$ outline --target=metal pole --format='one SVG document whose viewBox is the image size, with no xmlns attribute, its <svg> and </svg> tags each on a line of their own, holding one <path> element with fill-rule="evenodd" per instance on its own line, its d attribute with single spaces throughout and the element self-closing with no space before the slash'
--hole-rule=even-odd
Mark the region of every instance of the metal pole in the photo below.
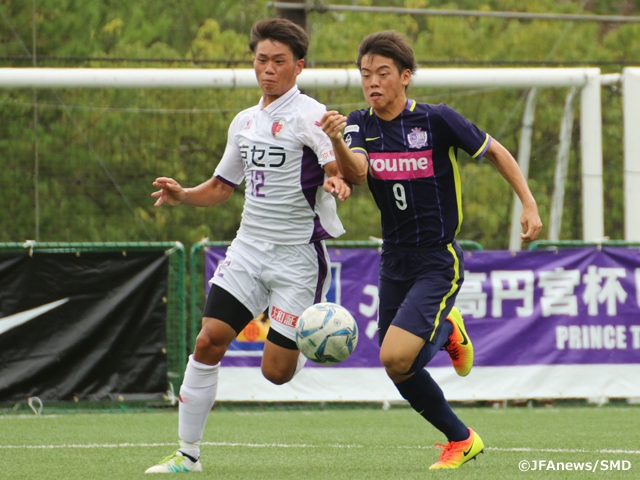
<svg viewBox="0 0 640 480">
<path fill-rule="evenodd" d="M 282 10 L 293 10 L 316 11 L 323 13 L 329 11 L 340 11 L 394 14 L 439 16 L 484 17 L 508 19 L 531 20 L 538 19 L 542 20 L 595 22 L 614 23 L 640 23 L 640 17 L 636 16 L 608 15 L 559 14 L 551 13 L 510 12 L 490 11 L 458 10 L 446 10 L 411 8 L 344 5 L 328 5 L 287 1 L 285 2 L 269 2 L 267 6 Z"/>
<path fill-rule="evenodd" d="M 518 164 L 526 181 L 528 178 L 529 167 L 531 148 L 531 142 L 537 97 L 537 88 L 531 88 L 527 96 L 525 108 L 523 115 L 518 154 Z M 520 223 L 520 219 L 523 209 L 522 203 L 514 191 L 514 197 L 512 211 L 512 217 L 509 250 L 513 251 L 517 251 L 521 250 L 521 243 L 520 234 L 522 231 L 522 227 Z"/>
<path fill-rule="evenodd" d="M 34 87 L 33 96 L 34 147 L 34 183 L 35 223 L 35 233 L 34 237 L 36 242 L 40 241 L 40 213 L 39 190 L 39 152 L 38 129 L 38 96 L 37 89 Z M 36 17 L 36 9 L 35 0 L 32 0 L 32 58 L 33 68 L 37 67 L 37 54 Z"/>
<path fill-rule="evenodd" d="M 279 3 L 284 5 L 276 5 L 276 16 L 288 19 L 300 26 L 306 30 L 306 22 L 307 12 L 304 4 L 302 4 L 303 8 L 287 8 L 290 6 L 287 4 L 297 4 L 296 0 L 283 0 Z"/>
</svg>

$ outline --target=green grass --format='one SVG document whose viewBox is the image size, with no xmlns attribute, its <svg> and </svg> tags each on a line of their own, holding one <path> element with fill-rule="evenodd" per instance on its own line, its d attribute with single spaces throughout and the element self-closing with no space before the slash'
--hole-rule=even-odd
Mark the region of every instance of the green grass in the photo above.
<svg viewBox="0 0 640 480">
<path fill-rule="evenodd" d="M 394 407 L 389 410 L 368 408 L 324 409 L 218 409 L 210 415 L 202 449 L 203 473 L 191 475 L 203 479 L 289 479 L 306 480 L 463 478 L 467 480 L 482 479 L 509 479 L 640 478 L 640 407 L 484 408 L 457 408 L 459 416 L 481 435 L 486 445 L 485 453 L 456 471 L 428 471 L 429 465 L 438 459 L 434 443 L 443 441 L 443 437 L 412 410 Z M 0 479 L 148 479 L 143 470 L 176 450 L 177 412 L 111 413 L 84 413 L 53 415 L 0 415 Z M 627 460 L 631 470 L 584 472 L 552 470 L 521 472 L 518 465 L 522 461 L 585 462 Z"/>
</svg>

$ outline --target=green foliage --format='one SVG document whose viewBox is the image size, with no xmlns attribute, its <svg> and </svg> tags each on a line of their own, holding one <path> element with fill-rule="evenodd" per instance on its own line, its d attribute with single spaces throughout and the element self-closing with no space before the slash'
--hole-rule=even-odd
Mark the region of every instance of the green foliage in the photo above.
<svg viewBox="0 0 640 480">
<path fill-rule="evenodd" d="M 183 207 L 152 208 L 151 183 L 158 175 L 172 176 L 188 187 L 209 179 L 225 147 L 228 124 L 237 112 L 256 103 L 261 93 L 253 89 L 224 90 L 80 89 L 37 92 L 37 116 L 39 232 L 41 241 L 110 241 L 179 240 L 189 245 L 206 236 L 213 240 L 230 240 L 238 229 L 243 201 L 243 186 L 225 204 L 207 209 Z M 246 61 L 252 59 L 247 44 L 251 25 L 259 18 L 276 14 L 264 1 L 112 0 L 98 3 L 78 0 L 36 0 L 37 56 L 79 56 L 158 60 L 143 66 L 162 67 L 191 67 L 190 60 Z M 393 28 L 407 35 L 421 64 L 433 61 L 507 61 L 511 60 L 580 62 L 588 67 L 590 61 L 640 61 L 640 25 L 361 13 L 309 12 L 307 24 L 311 39 L 307 66 L 322 62 L 354 63 L 360 39 L 373 31 Z M 4 188 L 0 190 L 0 241 L 21 241 L 36 236 L 36 190 L 34 92 L 27 89 L 0 89 L 0 175 Z M 508 185 L 488 162 L 472 160 L 461 152 L 459 162 L 463 186 L 464 220 L 460 238 L 475 240 L 487 248 L 507 248 L 513 195 Z M 429 103 L 446 102 L 501 142 L 516 156 L 525 91 L 505 89 L 477 89 L 470 91 L 410 88 L 409 97 Z M 542 89 L 537 103 L 529 183 L 539 205 L 543 223 L 548 223 L 560 124 L 566 89 Z M 638 14 L 638 3 L 612 0 L 538 0 L 527 2 L 515 0 L 395 0 L 391 1 L 361 0 L 357 4 L 417 8 L 604 14 Z M 605 212 L 605 234 L 612 238 L 623 238 L 622 124 L 621 95 L 617 89 L 602 89 Z M 32 2 L 0 0 L 0 43 L 0 57 L 23 56 L 32 50 Z M 380 235 L 379 215 L 366 186 L 357 187 L 351 199 L 337 207 L 347 230 L 346 239 L 362 239 Z M 582 238 L 579 124 L 576 114 L 566 190 L 561 238 Z M 359 89 L 317 90 L 305 92 L 343 113 L 366 106 Z M 95 62 L 85 65 L 93 67 L 131 67 L 131 63 Z M 25 62 L 0 61 L 2 66 L 26 66 Z M 164 59 L 180 59 L 188 62 L 166 63 Z M 615 64 L 602 70 L 620 72 Z"/>
<path fill-rule="evenodd" d="M 250 51 L 246 44 L 246 38 L 232 30 L 221 31 L 218 21 L 208 18 L 198 30 L 196 37 L 191 44 L 191 55 L 195 58 L 204 58 L 215 59 L 224 58 L 229 60 L 246 59 L 250 58 Z"/>
</svg>

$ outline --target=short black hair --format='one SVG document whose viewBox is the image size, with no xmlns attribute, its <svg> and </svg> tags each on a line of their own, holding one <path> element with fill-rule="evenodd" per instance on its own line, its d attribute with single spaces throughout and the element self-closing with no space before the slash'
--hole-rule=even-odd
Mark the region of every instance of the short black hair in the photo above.
<svg viewBox="0 0 640 480">
<path fill-rule="evenodd" d="M 280 42 L 287 45 L 292 52 L 296 60 L 305 59 L 309 45 L 309 39 L 307 34 L 303 28 L 289 20 L 282 18 L 268 18 L 259 21 L 252 27 L 249 46 L 254 54 L 258 43 L 264 40 L 272 40 Z"/>
<path fill-rule="evenodd" d="M 399 73 L 401 73 L 408 68 L 413 76 L 417 70 L 417 64 L 412 50 L 405 38 L 397 32 L 392 30 L 373 33 L 364 38 L 360 44 L 358 50 L 357 67 L 361 69 L 362 58 L 366 55 L 374 56 L 378 55 L 391 58 L 398 69 Z"/>
</svg>

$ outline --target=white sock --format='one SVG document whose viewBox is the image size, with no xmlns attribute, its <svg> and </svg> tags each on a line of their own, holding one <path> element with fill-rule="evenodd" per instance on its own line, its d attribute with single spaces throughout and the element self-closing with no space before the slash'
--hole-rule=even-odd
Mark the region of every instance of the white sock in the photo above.
<svg viewBox="0 0 640 480">
<path fill-rule="evenodd" d="M 219 364 L 214 366 L 206 365 L 196 361 L 191 354 L 189 359 L 180 391 L 179 414 L 179 427 L 180 451 L 197 459 L 199 457 L 200 443 L 202 439 L 208 415 L 214 404 L 217 391 Z"/>
<path fill-rule="evenodd" d="M 302 353 L 300 353 L 297 361 L 297 365 L 295 370 L 293 376 L 294 377 L 300 372 L 306 363 L 307 359 Z"/>
</svg>

